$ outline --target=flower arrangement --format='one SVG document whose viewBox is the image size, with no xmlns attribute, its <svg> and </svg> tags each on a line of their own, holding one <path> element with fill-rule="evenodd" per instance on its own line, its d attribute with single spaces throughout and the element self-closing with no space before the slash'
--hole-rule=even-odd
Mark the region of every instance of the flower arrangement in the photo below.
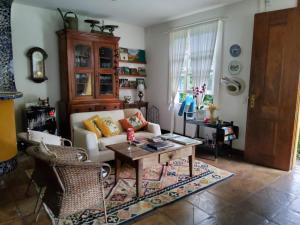
<svg viewBox="0 0 300 225">
<path fill-rule="evenodd" d="M 193 98 L 196 99 L 197 110 L 201 109 L 201 106 L 204 95 L 205 97 L 206 89 L 206 84 L 204 83 L 200 88 L 198 87 L 193 87 L 192 92 L 193 90 Z"/>
</svg>

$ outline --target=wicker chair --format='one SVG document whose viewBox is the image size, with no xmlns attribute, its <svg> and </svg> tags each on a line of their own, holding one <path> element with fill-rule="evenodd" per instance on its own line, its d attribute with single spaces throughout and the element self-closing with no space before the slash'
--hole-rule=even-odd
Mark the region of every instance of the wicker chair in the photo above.
<svg viewBox="0 0 300 225">
<path fill-rule="evenodd" d="M 40 165 L 41 172 L 46 179 L 46 188 L 42 200 L 49 210 L 50 209 L 56 219 L 63 218 L 80 211 L 87 209 L 92 209 L 99 208 L 99 205 L 102 201 L 105 221 L 106 221 L 107 217 L 105 201 L 105 196 L 103 182 L 109 175 L 111 169 L 109 165 L 104 163 L 99 163 L 84 161 L 86 154 L 75 148 L 56 146 L 48 146 L 51 150 L 56 152 L 57 158 L 50 157 L 39 150 L 39 147 L 32 147 L 27 150 L 29 154 L 33 156 Z M 38 217 L 41 205 L 38 210 L 37 217 Z"/>
<path fill-rule="evenodd" d="M 54 145 L 63 146 L 67 143 L 68 146 L 72 147 L 72 143 L 70 140 L 46 133 L 42 132 L 34 131 L 28 129 L 27 133 L 25 132 L 19 133 L 17 136 L 19 140 L 26 143 L 26 146 L 38 146 L 42 140 L 45 144 L 47 144 L 52 146 L 54 147 L 50 147 L 52 151 L 53 148 L 55 152 L 56 151 Z M 30 180 L 27 187 L 25 194 L 27 195 L 33 182 L 39 187 L 39 197 L 35 208 L 35 212 L 38 205 L 38 202 L 42 194 L 45 183 L 43 176 L 40 176 L 39 171 L 39 165 L 36 165 Z M 51 137 L 51 141 L 52 142 L 48 143 L 49 138 L 47 137 Z M 34 140 L 32 140 L 32 136 L 34 136 Z M 61 149 L 57 149 L 57 150 L 61 152 Z M 52 144 L 49 143 L 54 143 Z"/>
<path fill-rule="evenodd" d="M 35 205 L 34 212 L 35 213 L 36 213 L 38 208 L 41 201 L 41 199 L 45 190 L 46 182 L 46 177 L 45 172 L 49 171 L 50 170 L 48 165 L 43 162 L 39 160 L 35 160 L 35 166 L 26 190 L 25 194 L 27 195 L 29 192 L 30 188 L 33 183 L 37 186 L 38 192 L 38 197 Z M 48 145 L 48 148 L 60 157 L 62 157 L 67 160 L 74 160 L 78 161 L 77 155 L 80 154 L 83 161 L 87 160 L 88 157 L 85 150 L 80 148 L 75 148 L 64 146 L 63 147 L 54 145 Z M 39 145 L 37 144 L 39 143 L 35 142 L 35 146 Z"/>
</svg>

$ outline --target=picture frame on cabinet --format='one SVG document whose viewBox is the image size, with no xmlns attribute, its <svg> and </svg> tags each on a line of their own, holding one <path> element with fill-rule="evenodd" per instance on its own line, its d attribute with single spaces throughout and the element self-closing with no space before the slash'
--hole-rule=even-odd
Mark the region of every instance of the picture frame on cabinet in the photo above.
<svg viewBox="0 0 300 225">
<path fill-rule="evenodd" d="M 120 78 L 119 83 L 120 88 L 124 88 L 129 87 L 129 83 L 128 79 L 121 79 Z"/>
<path fill-rule="evenodd" d="M 143 84 L 146 89 L 145 79 L 143 78 L 136 78 L 136 83 L 137 87 L 139 84 Z"/>
<path fill-rule="evenodd" d="M 130 75 L 138 75 L 138 70 L 135 68 L 130 68 Z"/>
<path fill-rule="evenodd" d="M 124 75 L 130 75 L 130 68 L 128 67 L 123 67 L 124 73 Z"/>
<path fill-rule="evenodd" d="M 146 69 L 142 67 L 139 67 L 138 70 L 138 74 L 142 76 L 146 76 Z"/>
<path fill-rule="evenodd" d="M 135 81 L 129 81 L 129 87 L 132 88 L 136 88 L 137 86 L 137 82 Z"/>
</svg>

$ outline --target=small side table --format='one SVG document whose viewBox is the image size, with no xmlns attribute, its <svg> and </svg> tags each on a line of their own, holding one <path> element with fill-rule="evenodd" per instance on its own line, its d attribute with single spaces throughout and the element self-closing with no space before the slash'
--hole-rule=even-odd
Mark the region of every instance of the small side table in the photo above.
<svg viewBox="0 0 300 225">
<path fill-rule="evenodd" d="M 188 118 L 187 116 L 188 114 L 192 114 L 194 113 L 190 113 L 184 112 L 183 132 L 184 137 L 186 134 L 186 124 L 191 124 L 196 125 L 196 138 L 200 138 L 199 135 L 200 127 L 206 127 L 211 128 L 216 130 L 215 144 L 214 153 L 215 158 L 219 157 L 218 156 L 218 153 L 220 149 L 224 143 L 225 133 L 223 129 L 225 127 L 232 127 L 233 130 L 236 137 L 234 140 L 238 139 L 239 135 L 239 127 L 234 125 L 233 121 L 229 122 L 217 123 L 218 124 L 205 123 L 202 121 L 197 120 Z M 229 140 L 229 148 L 232 149 L 232 144 L 233 140 Z"/>
<path fill-rule="evenodd" d="M 142 101 L 141 101 L 137 101 L 133 103 L 127 103 L 123 102 L 123 107 L 124 109 L 131 108 L 139 108 L 137 109 L 145 108 L 145 115 L 146 113 L 145 117 L 147 121 L 148 109 L 148 104 L 150 103 Z"/>
</svg>

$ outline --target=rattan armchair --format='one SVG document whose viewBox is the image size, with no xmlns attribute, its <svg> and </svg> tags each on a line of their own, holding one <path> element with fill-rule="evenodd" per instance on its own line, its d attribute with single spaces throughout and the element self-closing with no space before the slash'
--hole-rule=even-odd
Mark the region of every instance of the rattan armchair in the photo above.
<svg viewBox="0 0 300 225">
<path fill-rule="evenodd" d="M 105 196 L 103 182 L 109 175 L 111 169 L 109 165 L 105 163 L 100 163 L 78 160 L 81 154 L 73 150 L 68 152 L 74 154 L 65 154 L 65 147 L 55 146 L 56 150 L 61 149 L 58 153 L 56 158 L 51 157 L 39 151 L 39 147 L 33 147 L 28 149 L 28 153 L 34 157 L 39 162 L 47 166 L 49 168 L 43 167 L 46 169 L 40 172 L 46 174 L 46 188 L 42 200 L 43 202 L 52 213 L 56 219 L 63 218 L 80 211 L 87 209 L 98 209 L 103 210 L 105 221 L 107 217 L 106 213 Z M 102 208 L 100 207 L 102 202 Z"/>
<path fill-rule="evenodd" d="M 29 192 L 30 188 L 33 183 L 37 186 L 38 190 L 38 196 L 37 201 L 35 205 L 34 212 L 36 213 L 38 208 L 41 201 L 41 199 L 45 190 L 48 174 L 51 169 L 49 166 L 49 164 L 37 159 L 38 158 L 34 157 L 35 161 L 35 166 L 30 178 L 26 191 L 26 195 Z M 59 158 L 66 160 L 73 160 L 77 161 L 80 160 L 85 161 L 88 157 L 85 150 L 80 148 L 76 148 L 64 146 L 48 145 L 47 145 L 50 151 L 54 152 Z M 38 148 L 37 144 L 36 145 Z"/>
</svg>

